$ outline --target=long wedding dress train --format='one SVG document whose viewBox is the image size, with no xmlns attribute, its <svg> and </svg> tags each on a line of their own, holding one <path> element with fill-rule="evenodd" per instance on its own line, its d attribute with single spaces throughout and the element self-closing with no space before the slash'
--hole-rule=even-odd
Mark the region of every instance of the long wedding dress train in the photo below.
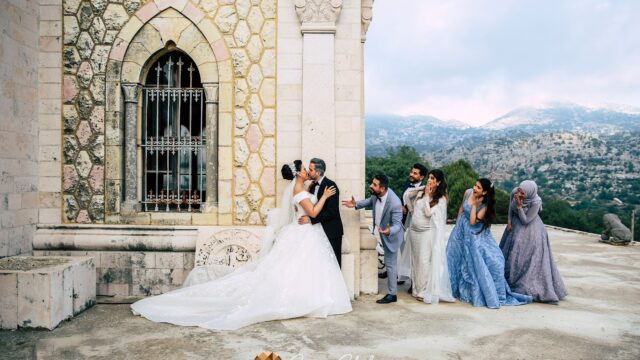
<svg viewBox="0 0 640 360">
<path fill-rule="evenodd" d="M 320 224 L 299 225 L 296 220 L 305 213 L 298 204 L 306 198 L 317 201 L 310 193 L 304 191 L 291 198 L 295 218 L 276 233 L 273 246 L 267 254 L 254 263 L 238 269 L 223 277 L 179 289 L 157 296 L 143 299 L 131 305 L 132 310 L 152 321 L 220 330 L 233 330 L 259 322 L 300 317 L 323 317 L 350 312 L 352 308 L 346 285 L 330 244 Z"/>
</svg>

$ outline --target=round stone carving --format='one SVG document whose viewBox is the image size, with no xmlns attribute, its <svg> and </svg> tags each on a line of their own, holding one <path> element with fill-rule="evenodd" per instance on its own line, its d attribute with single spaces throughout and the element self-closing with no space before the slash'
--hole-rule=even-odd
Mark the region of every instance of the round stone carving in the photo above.
<svg viewBox="0 0 640 360">
<path fill-rule="evenodd" d="M 248 231 L 239 229 L 227 229 L 215 233 L 205 240 L 199 242 L 196 251 L 196 266 L 221 265 L 234 268 L 254 261 L 257 257 L 261 241 L 258 236 Z"/>
</svg>

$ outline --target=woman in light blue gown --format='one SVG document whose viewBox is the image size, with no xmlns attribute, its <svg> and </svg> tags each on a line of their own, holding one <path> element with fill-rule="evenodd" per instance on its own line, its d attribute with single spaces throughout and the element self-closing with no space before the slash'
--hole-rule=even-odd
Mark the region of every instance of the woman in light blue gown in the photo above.
<svg viewBox="0 0 640 360">
<path fill-rule="evenodd" d="M 532 303 L 531 296 L 511 292 L 504 276 L 504 269 L 505 261 L 502 253 L 489 229 L 495 216 L 495 194 L 492 182 L 485 178 L 477 179 L 475 186 L 465 192 L 464 198 L 458 214 L 457 222 L 449 238 L 447 246 L 447 258 L 453 296 L 471 304 L 475 306 L 485 306 L 491 308 L 497 308 L 507 305 L 518 305 Z"/>
</svg>

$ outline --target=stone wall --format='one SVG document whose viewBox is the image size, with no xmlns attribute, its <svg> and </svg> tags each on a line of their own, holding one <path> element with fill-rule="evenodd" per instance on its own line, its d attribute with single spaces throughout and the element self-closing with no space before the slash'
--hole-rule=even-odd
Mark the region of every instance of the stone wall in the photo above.
<svg viewBox="0 0 640 360">
<path fill-rule="evenodd" d="M 29 253 L 32 249 L 31 242 L 38 216 L 38 159 L 47 157 L 45 151 L 38 152 L 38 112 L 38 70 L 39 60 L 38 55 L 39 44 L 38 40 L 39 28 L 38 15 L 39 9 L 37 0 L 3 1 L 0 13 L 0 228 L 0 257 Z M 41 57 L 40 61 L 47 61 Z"/>
<path fill-rule="evenodd" d="M 166 220 L 173 224 L 263 224 L 267 209 L 275 205 L 276 157 L 275 123 L 276 113 L 276 0 L 119 0 L 63 0 L 63 43 L 62 56 L 63 82 L 62 103 L 63 159 L 61 179 L 62 187 L 62 221 L 73 223 L 112 223 L 161 224 Z M 131 68 L 124 66 L 135 42 L 129 43 L 146 23 L 164 40 L 172 39 L 176 44 L 193 26 L 206 37 L 214 57 L 219 84 L 218 125 L 219 129 L 218 205 L 213 216 L 204 217 L 175 214 L 175 220 L 168 219 L 169 214 L 150 215 L 144 213 L 125 219 L 118 217 L 123 190 L 128 184 L 123 169 L 111 169 L 109 164 L 123 163 L 123 111 L 109 109 L 110 102 L 117 104 L 123 100 L 119 82 Z M 109 64 L 122 67 L 116 71 L 109 68 Z M 201 51 L 197 48 L 184 51 Z"/>
</svg>

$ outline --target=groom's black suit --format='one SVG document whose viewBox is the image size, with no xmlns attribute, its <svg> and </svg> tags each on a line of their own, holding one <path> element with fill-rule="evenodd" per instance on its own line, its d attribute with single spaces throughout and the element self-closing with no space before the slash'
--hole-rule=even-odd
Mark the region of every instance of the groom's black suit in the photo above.
<svg viewBox="0 0 640 360">
<path fill-rule="evenodd" d="M 341 248 L 343 232 L 343 226 L 340 215 L 339 206 L 339 197 L 340 193 L 336 183 L 326 177 L 324 177 L 320 183 L 316 185 L 318 187 L 317 198 L 320 199 L 324 192 L 325 187 L 335 186 L 336 194 L 328 198 L 320 212 L 315 218 L 310 218 L 311 224 L 321 223 L 325 233 L 327 236 L 332 247 L 339 265 L 341 268 Z"/>
</svg>

